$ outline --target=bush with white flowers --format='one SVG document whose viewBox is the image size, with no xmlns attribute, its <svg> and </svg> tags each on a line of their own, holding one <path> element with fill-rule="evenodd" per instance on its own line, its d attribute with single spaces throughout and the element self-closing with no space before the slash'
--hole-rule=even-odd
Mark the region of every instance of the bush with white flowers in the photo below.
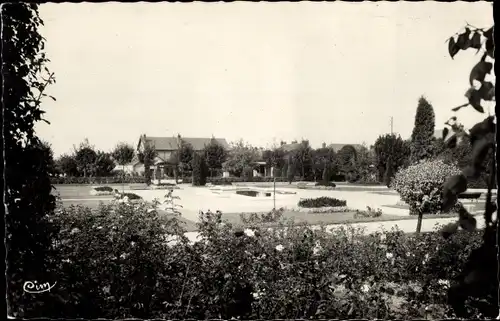
<svg viewBox="0 0 500 321">
<path fill-rule="evenodd" d="M 435 214 L 440 212 L 442 200 L 442 187 L 446 179 L 451 176 L 461 173 L 457 166 L 444 163 L 442 160 L 427 160 L 400 170 L 395 176 L 390 186 L 399 193 L 402 200 L 409 205 L 411 214 L 417 214 L 420 210 L 422 213 Z"/>
<path fill-rule="evenodd" d="M 280 228 L 252 227 L 242 228 L 223 221 L 222 212 L 200 212 L 197 242 L 188 239 L 177 215 L 168 215 L 157 210 L 159 202 L 150 203 L 142 202 L 101 204 L 95 211 L 82 206 L 62 208 L 53 219 L 61 227 L 60 238 L 56 251 L 57 294 L 50 306 L 54 308 L 53 318 L 78 318 L 93 319 L 101 317 L 113 319 L 131 318 L 186 319 L 352 319 L 393 318 L 398 319 L 425 318 L 424 309 L 434 303 L 440 310 L 429 316 L 435 319 L 451 317 L 442 312 L 446 307 L 446 292 L 472 250 L 481 244 L 481 232 L 459 231 L 445 241 L 439 233 L 422 233 L 418 235 L 408 235 L 396 230 L 365 235 L 360 228 L 340 226 L 335 233 L 329 233 L 325 226 L 319 229 L 308 226 L 280 223 Z M 173 201 L 173 195 L 167 194 L 167 199 Z"/>
</svg>

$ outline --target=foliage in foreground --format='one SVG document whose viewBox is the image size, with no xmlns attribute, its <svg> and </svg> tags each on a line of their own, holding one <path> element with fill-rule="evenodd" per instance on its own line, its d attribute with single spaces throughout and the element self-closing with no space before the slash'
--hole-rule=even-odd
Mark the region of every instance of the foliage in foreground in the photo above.
<svg viewBox="0 0 500 321">
<path fill-rule="evenodd" d="M 79 318 L 163 318 L 174 319 L 237 318 L 254 319 L 309 318 L 402 318 L 409 319 L 426 317 L 443 318 L 447 316 L 446 291 L 460 273 L 460 268 L 469 254 L 481 241 L 480 233 L 468 234 L 460 232 L 445 240 L 437 233 L 429 233 L 412 236 L 396 231 L 365 235 L 359 230 L 342 228 L 333 233 L 304 226 L 283 225 L 281 229 L 256 228 L 239 230 L 223 222 L 219 213 L 201 213 L 199 228 L 200 237 L 197 242 L 190 242 L 184 235 L 176 215 L 160 216 L 152 205 L 122 203 L 102 206 L 96 211 L 81 207 L 66 208 L 58 212 L 55 220 L 61 227 L 61 241 L 56 244 L 58 256 L 50 257 L 57 265 L 58 284 L 51 292 L 54 317 Z"/>
<path fill-rule="evenodd" d="M 44 40 L 37 30 L 43 23 L 39 16 L 37 4 L 19 3 L 6 3 L 1 5 L 2 25 L 1 31 L 2 45 L 2 96 L 4 176 L 5 228 L 6 296 L 8 315 L 11 316 L 15 313 L 37 313 L 44 316 L 51 308 L 46 304 L 38 305 L 48 297 L 42 293 L 39 297 L 22 292 L 25 282 L 37 280 L 53 283 L 56 279 L 53 263 L 49 259 L 53 254 L 51 244 L 57 236 L 57 230 L 49 219 L 55 208 L 55 199 L 51 192 L 50 177 L 55 174 L 51 148 L 37 137 L 34 128 L 35 124 L 45 120 L 41 104 L 44 98 L 56 99 L 47 94 L 46 88 L 55 81 L 54 75 L 46 68 L 48 61 L 44 51 Z"/>
<path fill-rule="evenodd" d="M 494 297 L 494 301 L 498 302 L 498 246 L 498 218 L 492 217 L 498 207 L 497 203 L 492 200 L 492 191 L 496 182 L 496 163 L 495 159 L 496 143 L 496 117 L 489 112 L 489 116 L 475 125 L 467 132 L 457 121 L 457 116 L 450 117 L 443 132 L 443 138 L 446 146 L 452 149 L 456 148 L 459 138 L 469 139 L 472 149 L 471 162 L 460 174 L 449 177 L 443 186 L 443 202 L 442 206 L 444 211 L 452 207 L 459 195 L 467 190 L 469 182 L 482 176 L 484 172 L 488 172 L 487 179 L 488 191 L 486 197 L 484 216 L 485 227 L 481 246 L 470 254 L 464 267 L 464 272 L 458 283 L 450 289 L 448 299 L 456 314 L 460 317 L 466 317 L 467 313 L 464 302 L 471 296 L 482 298 Z M 452 109 L 455 113 L 462 108 L 470 106 L 480 113 L 485 113 L 484 102 L 495 102 L 495 80 L 490 76 L 494 74 L 493 66 L 495 61 L 494 46 L 494 26 L 487 28 L 477 28 L 467 25 L 462 33 L 457 33 L 448 39 L 448 51 L 452 59 L 459 51 L 472 49 L 477 54 L 481 51 L 481 59 L 472 69 L 469 76 L 470 87 L 465 94 L 468 102 Z M 476 220 L 463 208 L 456 222 L 445 227 L 442 232 L 444 237 L 448 237 L 456 231 L 458 226 L 475 226 Z M 489 168 L 485 168 L 484 163 L 489 164 Z"/>
</svg>

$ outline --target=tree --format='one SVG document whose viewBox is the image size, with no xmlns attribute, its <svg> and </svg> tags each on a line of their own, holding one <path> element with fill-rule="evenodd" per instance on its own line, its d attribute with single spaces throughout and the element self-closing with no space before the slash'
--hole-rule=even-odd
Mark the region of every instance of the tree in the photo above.
<svg viewBox="0 0 500 321">
<path fill-rule="evenodd" d="M 293 152 L 294 158 L 294 162 L 293 162 L 297 169 L 300 169 L 302 178 L 305 179 L 310 178 L 314 176 L 313 171 L 312 149 L 309 144 L 309 141 L 303 140 L 300 144 L 299 148 Z"/>
<path fill-rule="evenodd" d="M 392 163 L 392 156 L 389 156 L 389 158 L 387 162 L 386 171 L 384 175 L 384 182 L 386 185 L 386 186 L 390 188 L 391 186 L 391 182 L 394 175 L 394 167 Z"/>
<path fill-rule="evenodd" d="M 120 165 L 121 165 L 123 170 L 124 170 L 124 166 L 132 162 L 132 161 L 134 157 L 134 148 L 130 145 L 126 143 L 122 142 L 122 143 L 117 144 L 111 154 L 114 160 Z"/>
<path fill-rule="evenodd" d="M 97 154 L 93 146 L 89 144 L 88 139 L 85 139 L 79 146 L 78 148 L 74 147 L 75 159 L 79 171 L 86 177 L 93 174 L 95 168 L 94 165 L 97 158 Z"/>
<path fill-rule="evenodd" d="M 334 164 L 335 162 L 335 153 L 333 149 L 325 147 L 317 149 L 313 151 L 313 162 L 314 166 L 315 178 L 321 177 L 324 182 L 326 177 L 328 182 L 335 168 Z"/>
<path fill-rule="evenodd" d="M 291 155 L 289 155 L 287 167 L 287 178 L 290 185 L 293 181 L 295 176 L 296 171 L 295 158 Z"/>
<path fill-rule="evenodd" d="M 125 165 L 131 163 L 133 159 L 134 155 L 134 148 L 130 145 L 126 143 L 122 142 L 118 144 L 117 144 L 112 152 L 112 156 L 115 161 L 120 165 L 122 166 L 123 174 L 122 191 L 124 191 Z"/>
<path fill-rule="evenodd" d="M 157 155 L 157 150 L 156 152 L 155 146 L 147 142 L 145 142 L 143 146 L 141 151 L 138 152 L 139 161 L 144 164 L 145 174 L 145 181 L 148 186 L 151 184 L 151 167 L 153 164 L 154 160 Z"/>
<path fill-rule="evenodd" d="M 212 137 L 210 144 L 204 147 L 204 157 L 210 172 L 210 176 L 212 177 L 214 171 L 222 169 L 222 164 L 226 161 L 227 153 L 223 146 L 219 143 Z"/>
<path fill-rule="evenodd" d="M 389 174 L 395 174 L 400 168 L 405 167 L 409 158 L 410 152 L 409 144 L 402 139 L 399 135 L 391 134 L 386 134 L 386 135 L 378 137 L 374 145 L 375 159 L 375 164 L 378 171 L 378 178 L 379 182 L 384 182 L 384 175 L 386 174 L 389 163 L 389 159 L 391 158 L 391 162 L 392 168 L 389 172 Z"/>
<path fill-rule="evenodd" d="M 462 170 L 466 170 L 472 161 L 472 145 L 468 139 L 464 139 L 456 144 L 456 147 L 452 148 L 448 148 L 444 147 L 444 149 L 437 157 L 447 163 L 456 165 Z M 491 163 L 494 158 L 493 152 L 490 149 L 481 166 L 485 169 L 475 178 L 473 177 L 469 178 L 468 183 L 469 188 L 477 188 L 486 189 L 488 186 L 488 182 L 491 172 Z M 493 185 L 493 188 L 497 188 L 496 179 Z"/>
<path fill-rule="evenodd" d="M 96 158 L 93 171 L 94 174 L 99 177 L 103 177 L 110 176 L 115 167 L 115 163 L 110 153 L 108 153 L 101 151 L 97 151 L 96 156 Z"/>
<path fill-rule="evenodd" d="M 496 131 L 495 116 L 489 115 L 485 119 L 470 128 L 467 136 L 472 147 L 471 161 L 461 174 L 449 177 L 443 186 L 443 208 L 448 208 L 457 200 L 457 195 L 466 191 L 469 180 L 478 178 L 486 171 L 485 162 L 489 165 L 488 185 L 485 204 L 484 215 L 485 228 L 483 234 L 483 244 L 478 248 L 472 250 L 462 273 L 455 284 L 449 289 L 448 300 L 456 315 L 461 318 L 469 317 L 466 303 L 472 297 L 482 300 L 480 311 L 484 317 L 495 317 L 498 313 L 498 282 L 496 282 L 498 271 L 497 248 L 498 234 L 498 217 L 493 220 L 493 215 L 497 210 L 497 205 L 492 199 L 492 189 L 495 184 L 496 170 L 495 150 L 496 146 Z M 486 75 L 493 74 L 494 56 L 494 26 L 487 28 L 477 28 L 467 24 L 463 32 L 454 35 L 448 39 L 448 51 L 452 59 L 459 51 L 471 49 L 481 54 L 481 60 L 472 68 L 469 78 L 470 87 L 465 94 L 468 101 L 462 105 L 451 110 L 457 112 L 462 108 L 470 106 L 480 113 L 484 113 L 484 102 L 495 102 L 495 87 L 494 80 L 486 79 Z M 448 237 L 456 231 L 458 226 L 475 228 L 476 220 L 464 208 L 459 214 L 457 221 L 444 227 L 442 231 L 444 237 Z M 460 132 L 455 123 L 446 122 L 445 136 L 450 133 L 447 146 L 452 149 L 456 147 L 456 137 Z"/>
<path fill-rule="evenodd" d="M 287 162 L 285 162 L 281 170 L 281 178 L 282 178 L 284 182 L 285 180 L 288 176 L 288 167 L 289 167 Z"/>
<path fill-rule="evenodd" d="M 181 141 L 181 146 L 179 152 L 179 166 L 181 170 L 182 176 L 184 175 L 184 172 L 192 171 L 192 164 L 193 156 L 195 152 L 191 144 L 188 143 L 182 140 Z"/>
<path fill-rule="evenodd" d="M 206 185 L 206 181 L 208 169 L 208 167 L 204 158 L 204 155 L 199 155 L 198 153 L 194 153 L 193 158 L 192 166 L 193 166 L 192 182 L 193 186 L 202 186 Z"/>
<path fill-rule="evenodd" d="M 420 97 L 418 104 L 415 119 L 415 123 L 411 138 L 411 162 L 415 163 L 421 160 L 427 159 L 431 159 L 434 155 L 433 147 L 434 145 L 435 117 L 434 111 L 432 106 L 424 97 Z"/>
<path fill-rule="evenodd" d="M 266 150 L 262 153 L 262 157 L 265 162 L 266 162 L 266 166 L 270 168 L 274 168 L 274 172 L 277 173 L 279 171 L 281 171 L 284 165 L 285 161 L 285 155 L 284 151 L 280 148 L 275 148 L 271 150 Z M 274 174 L 275 178 L 278 175 Z"/>
<path fill-rule="evenodd" d="M 69 176 L 76 177 L 80 175 L 75 157 L 72 155 L 62 154 L 56 161 L 56 163 L 57 171 L 67 176 Z"/>
<path fill-rule="evenodd" d="M 441 160 L 424 160 L 400 171 L 396 174 L 392 182 L 391 186 L 399 193 L 402 200 L 410 206 L 410 215 L 418 215 L 418 219 L 416 233 L 420 232 L 423 214 L 427 213 L 432 214 L 436 214 L 441 211 L 446 212 L 452 208 L 442 210 L 441 205 L 443 197 L 441 191 L 443 184 L 449 176 L 457 175 L 460 171 L 456 166 L 446 164 Z M 456 201 L 451 206 L 456 206 Z M 388 167 L 389 170 L 393 167 Z"/>
<path fill-rule="evenodd" d="M 54 159 L 54 155 L 51 144 L 49 142 L 42 140 L 40 140 L 38 148 L 40 149 L 40 152 L 47 163 L 47 169 L 50 176 L 52 176 L 58 174 L 58 169 L 56 163 Z"/>
<path fill-rule="evenodd" d="M 350 181 L 357 179 L 356 171 L 357 153 L 356 149 L 351 145 L 346 145 L 339 150 L 337 154 L 337 162 L 341 173 Z"/>
<path fill-rule="evenodd" d="M 53 305 L 54 292 L 37 295 L 27 295 L 23 290 L 23 283 L 29 280 L 42 280 L 51 284 L 57 281 L 55 273 L 55 260 L 48 259 L 55 256 L 53 244 L 57 242 L 58 230 L 52 221 L 56 204 L 52 189 L 50 178 L 53 174 L 50 153 L 34 132 L 34 124 L 44 120 L 41 105 L 45 97 L 53 98 L 45 92 L 47 87 L 56 80 L 46 67 L 48 60 L 44 52 L 44 41 L 38 29 L 43 22 L 39 17 L 37 4 L 28 3 L 6 3 L 1 6 L 2 20 L 2 82 L 4 173 L 5 182 L 4 191 L 4 198 L 6 206 L 5 223 L 6 269 L 7 301 L 8 315 L 18 318 L 50 317 L 59 307 Z"/>
<path fill-rule="evenodd" d="M 357 154 L 356 167 L 357 175 L 361 180 L 368 181 L 373 181 L 372 177 L 375 173 L 375 166 L 376 160 L 375 153 L 373 149 L 369 149 L 364 145 L 357 148 Z"/>
<path fill-rule="evenodd" d="M 234 144 L 231 149 L 227 156 L 226 160 L 223 164 L 223 169 L 238 177 L 242 174 L 244 168 L 253 165 L 259 158 L 259 153 L 258 149 L 240 140 L 240 141 Z"/>
</svg>

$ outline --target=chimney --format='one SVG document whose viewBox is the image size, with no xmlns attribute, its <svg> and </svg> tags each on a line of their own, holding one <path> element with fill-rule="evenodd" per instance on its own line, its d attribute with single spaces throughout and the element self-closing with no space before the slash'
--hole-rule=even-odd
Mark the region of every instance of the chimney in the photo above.
<svg viewBox="0 0 500 321">
<path fill-rule="evenodd" d="M 326 148 L 326 144 L 324 141 L 322 144 L 322 148 Z"/>
<path fill-rule="evenodd" d="M 182 144 L 181 137 L 180 133 L 178 133 L 177 138 L 177 142 L 178 148 L 180 148 Z"/>
</svg>

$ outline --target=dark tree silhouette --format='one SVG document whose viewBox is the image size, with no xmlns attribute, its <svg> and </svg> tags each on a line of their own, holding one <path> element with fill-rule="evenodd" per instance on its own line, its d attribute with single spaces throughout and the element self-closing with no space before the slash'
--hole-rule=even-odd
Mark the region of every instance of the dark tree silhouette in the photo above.
<svg viewBox="0 0 500 321">
<path fill-rule="evenodd" d="M 5 166 L 4 171 L 4 186 L 6 210 L 5 220 L 6 228 L 6 261 L 7 301 L 8 315 L 19 318 L 47 317 L 54 316 L 54 312 L 50 309 L 54 293 L 49 292 L 36 295 L 27 295 L 23 290 L 24 282 L 31 281 L 48 282 L 53 285 L 57 280 L 57 272 L 53 261 L 48 259 L 55 256 L 53 245 L 57 241 L 58 230 L 51 221 L 56 205 L 56 199 L 52 192 L 50 178 L 54 173 L 53 161 L 51 157 L 51 153 L 35 134 L 34 127 L 37 122 L 44 121 L 41 106 L 43 99 L 47 97 L 56 99 L 45 94 L 46 87 L 55 82 L 54 75 L 45 67 L 49 61 L 44 52 L 44 40 L 38 31 L 42 21 L 39 16 L 37 4 L 17 3 L 7 3 L 2 5 L 2 35 L 3 141 Z"/>
</svg>

